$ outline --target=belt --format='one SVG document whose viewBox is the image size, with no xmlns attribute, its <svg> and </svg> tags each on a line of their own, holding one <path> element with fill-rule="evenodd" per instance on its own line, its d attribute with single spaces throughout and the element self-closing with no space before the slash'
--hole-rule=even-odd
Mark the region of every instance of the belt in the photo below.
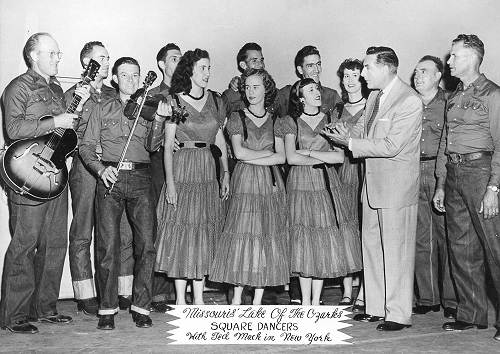
<svg viewBox="0 0 500 354">
<path fill-rule="evenodd" d="M 467 153 L 466 154 L 450 153 L 448 155 L 448 162 L 456 164 L 465 162 L 479 159 L 485 157 L 491 156 L 493 152 L 489 151 L 479 151 L 481 152 Z"/>
<path fill-rule="evenodd" d="M 122 162 L 120 167 L 118 168 L 118 164 L 118 162 L 101 161 L 106 166 L 111 166 L 115 167 L 119 169 L 120 170 L 139 170 L 146 169 L 150 168 L 151 164 L 149 163 L 137 163 L 128 161 L 124 161 Z"/>
<path fill-rule="evenodd" d="M 179 148 L 201 148 L 206 147 L 211 145 L 205 142 L 186 141 L 178 144 L 179 146 Z"/>
<path fill-rule="evenodd" d="M 216 170 L 217 180 L 219 184 L 219 187 L 221 187 L 221 163 L 220 159 L 222 155 L 222 153 L 218 146 L 214 144 L 210 144 L 205 142 L 188 141 L 178 143 L 179 148 L 200 148 L 209 147 L 215 162 L 215 166 Z"/>
<path fill-rule="evenodd" d="M 421 155 L 420 157 L 420 161 L 427 161 L 436 160 L 437 158 L 437 156 L 431 156 L 425 155 Z"/>
</svg>

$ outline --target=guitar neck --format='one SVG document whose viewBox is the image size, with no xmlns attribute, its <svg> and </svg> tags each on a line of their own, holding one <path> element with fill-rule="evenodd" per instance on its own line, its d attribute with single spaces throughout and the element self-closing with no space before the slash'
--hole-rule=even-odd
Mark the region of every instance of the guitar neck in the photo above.
<svg viewBox="0 0 500 354">
<path fill-rule="evenodd" d="M 72 100 L 72 101 L 68 107 L 66 111 L 68 113 L 74 113 L 79 104 L 81 100 L 81 98 L 79 95 L 75 94 Z"/>
</svg>

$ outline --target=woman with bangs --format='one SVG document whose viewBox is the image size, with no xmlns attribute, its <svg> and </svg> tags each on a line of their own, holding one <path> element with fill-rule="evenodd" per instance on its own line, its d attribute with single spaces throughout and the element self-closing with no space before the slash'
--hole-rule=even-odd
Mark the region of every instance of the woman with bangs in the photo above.
<svg viewBox="0 0 500 354">
<path fill-rule="evenodd" d="M 336 278 L 361 269 L 361 255 L 353 255 L 346 247 L 344 238 L 353 237 L 356 232 L 357 224 L 349 220 L 345 209 L 346 199 L 341 189 L 341 184 L 333 165 L 344 161 L 344 150 L 332 148 L 327 140 L 320 133 L 332 120 L 329 114 L 321 112 L 321 95 L 318 85 L 314 80 L 307 78 L 299 81 L 293 86 L 290 94 L 289 115 L 280 121 L 279 131 L 285 138 L 285 147 L 287 162 L 291 166 L 287 181 L 287 192 L 289 212 L 291 253 L 290 258 L 291 272 L 298 274 L 302 297 L 302 305 L 320 305 L 320 297 L 324 278 Z"/>
<path fill-rule="evenodd" d="M 203 298 L 204 281 L 209 272 L 215 249 L 215 239 L 219 236 L 223 223 L 223 201 L 227 198 L 229 191 L 229 180 L 226 145 L 223 134 L 225 114 L 221 97 L 207 89 L 210 73 L 210 59 L 207 51 L 198 49 L 184 53 L 178 64 L 172 78 L 170 93 L 176 103 L 171 117 L 167 117 L 165 128 L 164 156 L 166 179 L 157 209 L 158 229 L 158 236 L 155 244 L 157 252 L 155 271 L 167 273 L 169 277 L 175 278 L 176 304 L 181 305 L 186 304 L 185 295 L 187 280 L 192 280 L 193 304 L 204 305 Z M 179 150 L 173 152 L 175 137 L 179 142 Z"/>
<path fill-rule="evenodd" d="M 342 103 L 337 106 L 338 120 L 344 122 L 350 127 L 354 126 L 363 114 L 369 92 L 367 85 L 361 74 L 363 67 L 361 60 L 349 58 L 342 62 L 337 72 L 340 81 L 340 85 L 342 93 Z M 347 197 L 347 208 L 349 217 L 358 222 L 358 234 L 354 238 L 345 241 L 351 243 L 353 248 L 360 249 L 360 236 L 359 234 L 361 226 L 360 219 L 361 198 L 362 164 L 360 159 L 354 159 L 350 151 L 347 149 L 344 161 L 338 171 L 340 179 Z M 339 305 L 344 306 L 353 305 L 353 311 L 364 311 L 364 299 L 363 285 L 361 279 L 358 293 L 355 301 L 353 301 L 352 287 L 353 281 L 353 275 L 348 275 L 343 280 L 343 294 Z"/>
<path fill-rule="evenodd" d="M 261 305 L 264 287 L 284 285 L 289 281 L 287 210 L 286 205 L 285 186 L 277 165 L 285 163 L 285 155 L 283 137 L 275 132 L 274 125 L 274 116 L 268 109 L 275 99 L 277 90 L 273 79 L 264 69 L 249 69 L 242 74 L 240 82 L 240 92 L 246 108 L 237 112 L 232 113 L 226 127 L 237 162 L 232 176 L 231 187 L 231 194 L 225 226 L 221 238 L 217 241 L 216 253 L 209 280 L 234 284 L 234 295 L 230 304 L 237 305 L 241 304 L 244 285 L 255 287 L 253 305 Z"/>
</svg>

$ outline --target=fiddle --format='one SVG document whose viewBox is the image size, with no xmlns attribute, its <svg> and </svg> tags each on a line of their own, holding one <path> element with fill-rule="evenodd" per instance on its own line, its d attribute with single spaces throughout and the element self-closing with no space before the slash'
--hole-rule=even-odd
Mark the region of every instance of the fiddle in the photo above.
<svg viewBox="0 0 500 354">
<path fill-rule="evenodd" d="M 165 101 L 164 95 L 159 94 L 153 95 L 147 94 L 143 101 L 144 103 L 139 116 L 148 121 L 154 121 L 154 116 L 157 110 L 160 101 Z M 131 120 L 135 120 L 135 114 L 139 107 L 140 103 L 138 102 L 140 98 L 144 97 L 145 88 L 139 88 L 127 101 L 124 111 L 126 117 Z"/>
</svg>

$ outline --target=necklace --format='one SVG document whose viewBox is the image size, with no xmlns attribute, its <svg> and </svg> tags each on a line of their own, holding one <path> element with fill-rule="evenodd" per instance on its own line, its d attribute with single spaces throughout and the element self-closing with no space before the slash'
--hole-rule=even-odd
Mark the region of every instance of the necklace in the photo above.
<svg viewBox="0 0 500 354">
<path fill-rule="evenodd" d="M 200 100 L 204 97 L 205 91 L 204 89 L 202 92 L 202 95 L 199 97 L 195 97 L 193 96 L 189 93 L 187 93 L 187 97 L 188 96 L 194 100 Z"/>
<path fill-rule="evenodd" d="M 308 112 L 303 111 L 303 115 L 304 114 L 308 116 L 316 116 L 320 113 L 320 109 L 318 107 L 318 111 L 316 113 L 312 114 L 306 113 Z"/>
<path fill-rule="evenodd" d="M 264 118 L 266 116 L 267 112 L 267 110 L 265 110 L 264 114 L 259 116 L 259 115 L 256 114 L 251 111 L 249 107 L 247 107 L 247 109 L 251 115 L 252 115 L 256 118 Z"/>
<path fill-rule="evenodd" d="M 348 103 L 352 105 L 356 104 L 360 102 L 365 98 L 363 97 L 360 98 L 360 99 L 354 102 L 352 102 L 349 100 L 348 99 Z"/>
</svg>

